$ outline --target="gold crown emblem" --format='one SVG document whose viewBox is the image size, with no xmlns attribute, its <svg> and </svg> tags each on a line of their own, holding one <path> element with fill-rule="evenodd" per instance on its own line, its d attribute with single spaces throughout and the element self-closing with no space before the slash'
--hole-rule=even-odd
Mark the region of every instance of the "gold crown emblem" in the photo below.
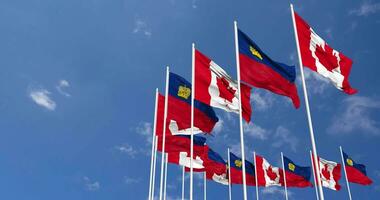
<svg viewBox="0 0 380 200">
<path fill-rule="evenodd" d="M 242 164 L 242 161 L 240 160 L 235 160 L 235 165 L 240 168 L 241 168 Z"/>
<path fill-rule="evenodd" d="M 295 165 L 291 163 L 289 163 L 288 166 L 289 170 L 294 171 L 295 169 Z"/>
<path fill-rule="evenodd" d="M 189 88 L 185 86 L 179 86 L 178 93 L 177 95 L 180 97 L 185 98 L 183 99 L 188 99 L 191 94 L 191 92 L 190 88 Z"/>
<path fill-rule="evenodd" d="M 348 157 L 346 161 L 349 166 L 353 166 L 353 161 L 349 158 Z"/>
<path fill-rule="evenodd" d="M 261 55 L 254 47 L 251 46 L 249 47 L 252 54 L 253 55 L 257 57 L 261 60 L 263 60 L 262 56 Z"/>
</svg>

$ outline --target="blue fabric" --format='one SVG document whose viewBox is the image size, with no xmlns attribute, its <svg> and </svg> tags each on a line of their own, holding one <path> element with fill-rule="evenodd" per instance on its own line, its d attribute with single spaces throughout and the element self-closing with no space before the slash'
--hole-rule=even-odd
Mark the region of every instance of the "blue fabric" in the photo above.
<svg viewBox="0 0 380 200">
<path fill-rule="evenodd" d="M 237 156 L 230 152 L 230 161 L 231 167 L 232 167 L 238 170 L 242 170 L 242 168 L 243 167 L 235 165 L 237 164 L 237 163 L 242 161 L 242 159 L 238 157 Z M 250 162 L 246 160 L 245 161 L 245 165 L 246 173 L 251 175 L 254 176 L 255 176 L 255 170 L 254 165 Z"/>
<path fill-rule="evenodd" d="M 174 73 L 170 72 L 169 79 L 169 95 L 174 97 L 186 103 L 191 106 L 191 91 L 192 87 L 191 84 L 187 80 L 180 76 Z M 195 99 L 194 102 L 194 107 L 199 110 L 206 114 L 209 118 L 216 122 L 219 120 L 214 111 L 213 108 Z M 186 90 L 190 90 L 189 96 L 183 96 L 179 95 L 180 89 L 181 88 Z"/>
<path fill-rule="evenodd" d="M 305 179 L 309 181 L 311 176 L 311 167 L 303 167 L 296 165 L 293 161 L 288 158 L 284 156 L 284 166 L 286 171 L 290 172 L 303 177 Z M 294 166 L 294 169 L 292 169 L 289 167 L 290 165 Z"/>
<path fill-rule="evenodd" d="M 347 166 L 350 166 L 355 168 L 365 175 L 367 176 L 366 169 L 365 165 L 356 163 L 355 161 L 344 152 L 343 151 L 343 155 L 345 163 L 343 163 Z M 352 160 L 353 164 L 352 162 L 352 165 L 349 164 L 347 160 L 349 159 Z"/>
<path fill-rule="evenodd" d="M 278 73 L 283 77 L 289 81 L 294 82 L 296 77 L 296 73 L 295 66 L 289 66 L 285 64 L 274 61 L 263 52 L 247 35 L 240 30 L 238 30 L 238 36 L 239 50 L 240 54 L 243 54 L 254 60 L 263 64 L 271 68 Z M 250 47 L 252 47 L 259 53 L 262 58 L 261 60 L 258 56 L 253 55 L 253 54 L 250 49 Z"/>
</svg>

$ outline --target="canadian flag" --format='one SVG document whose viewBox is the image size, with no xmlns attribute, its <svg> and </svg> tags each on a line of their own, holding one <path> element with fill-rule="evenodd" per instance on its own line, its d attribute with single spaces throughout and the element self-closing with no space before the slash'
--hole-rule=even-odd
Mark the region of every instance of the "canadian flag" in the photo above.
<svg viewBox="0 0 380 200">
<path fill-rule="evenodd" d="M 257 175 L 258 185 L 267 187 L 270 186 L 282 186 L 283 184 L 283 170 L 277 167 L 274 167 L 271 165 L 269 163 L 266 159 L 258 155 L 256 155 L 256 161 Z"/>
<path fill-rule="evenodd" d="M 238 86 L 237 82 L 230 77 L 221 67 L 197 50 L 195 50 L 195 99 L 213 107 L 219 108 L 229 112 L 239 113 L 239 101 Z M 241 84 L 242 98 L 242 104 L 243 116 L 246 121 L 249 122 L 251 117 L 250 94 L 251 88 L 244 84 Z"/>
<path fill-rule="evenodd" d="M 348 79 L 351 69 L 352 64 L 352 60 L 336 50 L 330 47 L 298 14 L 294 11 L 297 32 L 303 65 L 318 73 L 332 82 L 336 88 L 343 91 L 348 94 L 354 94 L 358 91 L 351 87 L 349 83 Z"/>
<path fill-rule="evenodd" d="M 341 164 L 339 164 L 335 162 L 326 160 L 322 158 L 318 157 L 319 163 L 320 176 L 321 178 L 322 186 L 333 190 L 340 190 L 341 188 L 338 181 L 340 180 L 341 176 Z"/>
</svg>

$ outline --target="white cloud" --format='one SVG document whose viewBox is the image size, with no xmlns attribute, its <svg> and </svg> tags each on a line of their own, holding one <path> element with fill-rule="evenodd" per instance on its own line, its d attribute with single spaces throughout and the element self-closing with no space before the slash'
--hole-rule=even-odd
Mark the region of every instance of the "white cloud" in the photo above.
<svg viewBox="0 0 380 200">
<path fill-rule="evenodd" d="M 374 14 L 380 11 L 380 3 L 373 3 L 369 1 L 363 1 L 360 6 L 359 8 L 355 9 L 349 11 L 349 14 L 351 14 L 359 16 L 367 16 L 371 14 Z"/>
<path fill-rule="evenodd" d="M 54 111 L 56 108 L 56 103 L 49 97 L 50 93 L 48 90 L 44 89 L 31 89 L 29 93 L 30 98 L 38 105 L 43 107 L 51 111 Z"/>
<path fill-rule="evenodd" d="M 214 130 L 213 128 L 213 134 L 214 132 L 216 136 L 217 135 L 223 131 L 223 129 L 224 121 L 222 119 L 218 119 L 220 120 L 215 124 Z"/>
<path fill-rule="evenodd" d="M 374 135 L 379 135 L 380 131 L 379 122 L 371 118 L 371 111 L 380 109 L 380 101 L 372 99 L 368 97 L 358 96 L 351 96 L 343 100 L 344 108 L 334 116 L 332 123 L 328 129 L 328 133 L 333 134 L 345 134 L 350 133 L 356 130 L 360 131 L 362 133 L 368 133 Z"/>
<path fill-rule="evenodd" d="M 97 181 L 92 181 L 89 177 L 85 176 L 84 178 L 83 176 L 83 180 L 85 185 L 85 189 L 89 191 L 96 191 L 100 189 L 100 183 Z"/>
<path fill-rule="evenodd" d="M 261 190 L 261 193 L 264 195 L 278 195 L 285 196 L 285 192 L 284 188 L 277 187 L 273 186 L 274 187 L 266 187 Z M 288 197 L 293 196 L 293 193 L 288 190 L 287 193 L 288 191 Z M 283 199 L 282 197 L 281 199 Z"/>
<path fill-rule="evenodd" d="M 125 183 L 128 184 L 136 184 L 141 182 L 141 178 L 137 178 L 125 177 L 124 180 Z"/>
<path fill-rule="evenodd" d="M 254 138 L 262 140 L 266 140 L 268 137 L 270 133 L 269 131 L 253 123 L 245 123 L 244 126 L 244 133 Z"/>
<path fill-rule="evenodd" d="M 197 4 L 197 0 L 192 0 L 192 8 L 196 9 L 198 7 Z"/>
<path fill-rule="evenodd" d="M 274 137 L 274 143 L 272 143 L 272 146 L 278 148 L 285 146 L 285 145 L 289 147 L 292 151 L 296 152 L 296 148 L 298 144 L 299 140 L 293 135 L 291 133 L 288 129 L 282 126 L 278 126 L 276 130 L 273 139 Z"/>
<path fill-rule="evenodd" d="M 153 131 L 152 124 L 148 122 L 140 122 L 138 126 L 136 127 L 135 131 L 139 134 L 146 138 L 147 143 L 148 145 L 152 143 L 152 139 Z"/>
<path fill-rule="evenodd" d="M 68 97 L 72 96 L 68 93 L 64 91 L 64 89 L 70 87 L 70 85 L 68 81 L 66 80 L 60 80 L 57 86 L 56 87 L 57 91 L 62 95 Z"/>
<path fill-rule="evenodd" d="M 119 151 L 120 153 L 127 154 L 129 157 L 134 158 L 135 158 L 135 157 L 138 152 L 138 151 L 133 148 L 134 147 L 128 144 L 122 144 L 124 145 L 116 146 L 115 145 L 115 149 Z"/>
<path fill-rule="evenodd" d="M 253 107 L 254 111 L 265 111 L 271 107 L 272 107 L 273 104 L 275 100 L 274 98 L 274 94 L 264 90 L 256 90 L 251 96 L 251 102 L 253 103 Z"/>
<path fill-rule="evenodd" d="M 133 31 L 134 34 L 136 34 L 140 33 L 146 36 L 146 37 L 150 37 L 152 36 L 152 32 L 151 31 L 148 27 L 147 23 L 141 19 L 136 19 L 135 21 L 135 25 Z"/>
<path fill-rule="evenodd" d="M 330 83 L 329 80 L 328 80 L 315 72 L 308 69 L 304 69 L 304 74 L 308 91 L 314 94 L 323 94 Z M 301 78 L 298 78 L 299 83 L 302 84 L 301 82 Z"/>
</svg>

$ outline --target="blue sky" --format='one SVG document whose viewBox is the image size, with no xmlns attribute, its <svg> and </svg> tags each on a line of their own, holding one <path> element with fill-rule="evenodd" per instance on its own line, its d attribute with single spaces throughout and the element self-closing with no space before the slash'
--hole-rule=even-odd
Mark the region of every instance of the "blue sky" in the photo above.
<svg viewBox="0 0 380 200">
<path fill-rule="evenodd" d="M 68 199 L 74 200 L 123 199 L 145 199 L 148 193 L 150 139 L 154 107 L 154 91 L 157 86 L 163 93 L 166 65 L 171 65 L 171 70 L 190 80 L 191 64 L 191 43 L 195 42 L 198 48 L 236 78 L 233 33 L 233 20 L 237 20 L 240 28 L 248 34 L 273 59 L 290 64 L 297 64 L 296 49 L 292 27 L 288 1 L 270 1 L 164 0 L 160 1 L 148 0 L 72 0 L 58 1 L 36 0 L 0 0 L 0 170 L 0 198 L 21 200 Z M 340 162 L 339 145 L 356 160 L 367 165 L 368 174 L 375 182 L 370 188 L 351 184 L 352 194 L 355 199 L 374 199 L 380 195 L 380 162 L 378 155 L 380 140 L 380 103 L 378 55 L 380 28 L 380 2 L 372 0 L 342 1 L 325 1 L 308 0 L 294 2 L 296 11 L 332 46 L 354 60 L 350 79 L 351 85 L 359 90 L 358 95 L 348 96 L 338 91 L 329 83 L 306 70 L 308 88 L 318 151 L 323 158 Z M 246 153 L 252 161 L 252 151 L 256 151 L 274 165 L 280 165 L 280 151 L 300 165 L 309 165 L 310 142 L 303 101 L 300 110 L 295 110 L 287 99 L 255 88 L 252 94 L 253 124 L 245 125 Z M 226 158 L 228 146 L 239 155 L 238 116 L 217 110 L 220 122 L 207 143 Z M 180 167 L 169 165 L 168 196 L 172 199 L 180 198 Z M 227 199 L 227 187 L 208 181 L 208 197 L 212 199 Z M 302 189 L 290 189 L 290 199 L 313 199 L 314 188 Z M 283 199 L 281 188 L 260 188 L 260 196 L 264 199 Z M 341 192 L 324 190 L 327 199 L 348 199 L 344 179 Z M 197 175 L 195 193 L 197 200 L 202 197 L 202 181 Z M 242 191 L 241 186 L 233 186 L 233 199 L 241 199 Z M 254 188 L 249 188 L 249 198 L 254 199 Z M 298 80 L 298 90 L 302 101 L 303 95 Z"/>
</svg>

